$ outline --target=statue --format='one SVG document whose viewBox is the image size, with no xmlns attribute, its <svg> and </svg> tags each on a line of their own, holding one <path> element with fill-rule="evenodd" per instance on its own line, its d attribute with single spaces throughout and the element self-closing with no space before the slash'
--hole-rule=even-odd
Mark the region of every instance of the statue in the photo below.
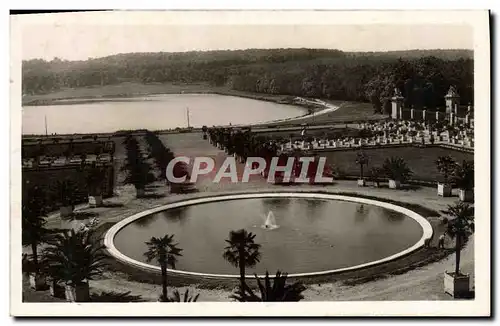
<svg viewBox="0 0 500 326">
<path fill-rule="evenodd" d="M 456 88 L 452 85 L 450 85 L 450 87 L 448 91 L 447 96 L 458 96 L 458 94 Z"/>
<path fill-rule="evenodd" d="M 401 92 L 398 88 L 394 88 L 394 97 L 402 97 L 402 93 Z"/>
</svg>

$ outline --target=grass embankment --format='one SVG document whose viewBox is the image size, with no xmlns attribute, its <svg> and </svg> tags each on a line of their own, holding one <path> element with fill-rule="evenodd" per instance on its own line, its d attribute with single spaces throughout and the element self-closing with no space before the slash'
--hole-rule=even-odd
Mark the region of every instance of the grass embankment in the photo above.
<svg viewBox="0 0 500 326">
<path fill-rule="evenodd" d="M 381 167 L 386 159 L 394 156 L 403 158 L 413 172 L 411 179 L 424 181 L 435 182 L 441 178 L 441 175 L 437 169 L 435 161 L 439 156 L 451 155 L 456 161 L 460 162 L 463 160 L 474 160 L 474 154 L 438 147 L 427 147 L 404 146 L 398 147 L 362 148 L 368 157 L 369 161 L 368 165 L 364 167 L 365 176 L 369 175 L 367 172 L 372 167 Z M 357 176 L 360 172 L 359 167 L 356 163 L 356 156 L 360 149 L 344 150 L 337 150 L 325 152 L 319 152 L 318 155 L 326 157 L 327 163 L 339 169 L 339 172 L 348 176 Z"/>
</svg>

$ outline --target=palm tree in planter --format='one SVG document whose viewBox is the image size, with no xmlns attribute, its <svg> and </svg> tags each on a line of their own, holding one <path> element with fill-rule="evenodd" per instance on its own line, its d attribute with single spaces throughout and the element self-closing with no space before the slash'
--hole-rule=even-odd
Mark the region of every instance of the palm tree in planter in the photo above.
<svg viewBox="0 0 500 326">
<path fill-rule="evenodd" d="M 372 167 L 369 172 L 369 180 L 374 183 L 372 184 L 379 189 L 381 180 L 382 179 L 384 174 L 384 170 L 382 168 L 378 167 Z"/>
<path fill-rule="evenodd" d="M 443 178 L 443 182 L 438 182 L 438 195 L 445 197 L 450 197 L 452 192 L 452 188 L 449 182 L 449 177 L 453 172 L 455 168 L 456 164 L 455 160 L 450 156 L 441 156 L 435 161 L 438 170 L 442 174 Z"/>
<path fill-rule="evenodd" d="M 103 202 L 102 193 L 102 184 L 105 179 L 106 173 L 105 169 L 93 163 L 91 167 L 86 171 L 86 180 L 88 191 L 88 200 L 89 206 L 93 207 L 97 207 L 102 206 Z"/>
<path fill-rule="evenodd" d="M 71 216 L 73 213 L 74 207 L 78 200 L 78 188 L 74 181 L 68 179 L 63 180 L 58 180 L 56 184 L 57 192 L 59 197 L 60 205 L 60 217 L 63 218 Z"/>
<path fill-rule="evenodd" d="M 469 292 L 469 275 L 465 275 L 460 272 L 460 254 L 464 243 L 468 236 L 474 232 L 474 208 L 466 203 L 459 202 L 452 206 L 450 204 L 447 211 L 443 212 L 451 217 L 447 223 L 446 234 L 455 240 L 455 256 L 456 254 L 455 268 L 455 272 L 445 272 L 444 279 L 444 286 L 445 292 L 450 294 L 454 297 Z"/>
<path fill-rule="evenodd" d="M 46 220 L 45 219 L 47 213 L 45 192 L 39 187 L 36 186 L 27 192 L 26 200 L 23 200 L 22 205 L 22 245 L 26 247 L 31 247 L 32 255 L 31 254 L 32 260 L 25 266 L 29 266 L 27 272 L 29 276 L 30 286 L 36 290 L 43 289 L 46 285 L 46 280 L 44 274 L 40 268 L 38 252 L 38 245 L 45 242 L 48 231 L 45 227 Z"/>
<path fill-rule="evenodd" d="M 459 189 L 459 196 L 460 200 L 466 202 L 470 202 L 474 201 L 474 161 L 463 161 L 463 164 L 457 164 L 453 173 L 453 180 L 455 184 Z"/>
<path fill-rule="evenodd" d="M 260 296 L 256 294 L 252 289 L 245 284 L 245 290 L 243 293 L 240 288 L 235 294 L 230 296 L 240 302 L 297 302 L 303 299 L 305 297 L 301 294 L 306 288 L 302 283 L 296 282 L 289 284 L 286 283 L 287 278 L 287 274 L 277 271 L 272 283 L 267 270 L 264 280 L 264 285 L 261 279 L 256 275 L 255 275 L 260 293 Z"/>
<path fill-rule="evenodd" d="M 148 247 L 148 251 L 144 253 L 144 255 L 149 263 L 155 259 L 159 264 L 161 269 L 162 279 L 162 294 L 159 299 L 159 301 L 164 302 L 168 302 L 167 287 L 167 266 L 174 268 L 177 261 L 177 257 L 182 256 L 181 251 L 183 249 L 178 248 L 178 244 L 174 242 L 174 235 L 170 235 L 166 234 L 165 236 L 157 238 L 153 236 L 146 244 Z"/>
<path fill-rule="evenodd" d="M 394 189 L 400 188 L 401 183 L 404 183 L 413 173 L 407 165 L 404 159 L 399 157 L 392 157 L 387 159 L 386 159 L 383 165 L 384 174 L 385 173 L 389 179 L 389 188 Z"/>
<path fill-rule="evenodd" d="M 224 248 L 223 258 L 234 266 L 239 268 L 240 274 L 240 290 L 243 294 L 245 291 L 245 271 L 246 267 L 254 267 L 260 260 L 261 255 L 259 250 L 261 245 L 254 243 L 255 236 L 256 235 L 243 229 L 235 231 L 231 231 L 229 234 L 229 239 L 225 240 L 228 245 Z"/>
<path fill-rule="evenodd" d="M 368 157 L 365 153 L 361 151 L 362 152 L 358 152 L 356 158 L 356 164 L 360 166 L 360 177 L 358 180 L 358 186 L 364 187 L 365 186 L 364 173 L 364 166 L 368 164 Z"/>
<path fill-rule="evenodd" d="M 96 240 L 92 229 L 85 232 L 78 232 L 72 229 L 61 234 L 56 234 L 45 250 L 45 257 L 50 265 L 51 277 L 56 280 L 61 280 L 65 285 L 65 292 L 66 300 L 72 302 L 84 302 L 89 301 L 89 285 L 88 281 L 102 274 L 103 268 L 106 266 L 105 261 L 106 257 L 103 252 L 104 246 L 100 244 Z"/>
</svg>

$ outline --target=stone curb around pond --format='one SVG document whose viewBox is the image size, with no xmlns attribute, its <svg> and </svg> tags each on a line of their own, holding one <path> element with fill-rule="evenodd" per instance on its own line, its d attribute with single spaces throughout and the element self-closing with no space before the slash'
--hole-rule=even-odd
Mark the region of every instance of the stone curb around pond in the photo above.
<svg viewBox="0 0 500 326">
<path fill-rule="evenodd" d="M 112 226 L 106 233 L 104 239 L 104 245 L 109 254 L 119 261 L 128 265 L 144 270 L 157 273 L 161 271 L 160 267 L 138 261 L 131 258 L 121 253 L 114 245 L 114 239 L 117 233 L 125 226 L 145 216 L 169 209 L 212 202 L 256 198 L 275 198 L 277 197 L 308 198 L 347 201 L 376 206 L 398 212 L 415 220 L 421 227 L 423 231 L 421 239 L 411 247 L 390 256 L 374 261 L 349 267 L 325 271 L 291 274 L 287 276 L 291 278 L 330 275 L 363 269 L 389 262 L 407 255 L 425 246 L 426 241 L 432 238 L 433 232 L 431 224 L 422 216 L 413 211 L 394 204 L 376 200 L 359 197 L 342 195 L 310 192 L 277 192 L 268 191 L 261 193 L 250 193 L 227 195 L 220 195 L 183 200 L 146 210 L 122 220 Z M 237 279 L 240 275 L 201 273 L 169 269 L 169 273 L 176 275 L 193 276 L 202 278 L 221 279 Z M 263 277 L 266 275 L 257 275 Z"/>
</svg>

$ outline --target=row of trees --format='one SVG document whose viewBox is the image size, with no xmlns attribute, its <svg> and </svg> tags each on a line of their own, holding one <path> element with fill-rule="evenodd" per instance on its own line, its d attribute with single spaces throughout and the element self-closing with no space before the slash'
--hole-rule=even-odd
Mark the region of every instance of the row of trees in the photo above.
<svg viewBox="0 0 500 326">
<path fill-rule="evenodd" d="M 298 150 L 294 152 L 280 152 L 278 141 L 270 137 L 260 135 L 252 133 L 249 128 L 241 130 L 230 128 L 220 128 L 214 127 L 207 130 L 210 142 L 219 148 L 225 150 L 227 154 L 233 155 L 241 161 L 242 163 L 246 161 L 248 157 L 258 157 L 264 159 L 266 163 L 266 167 L 264 171 L 264 176 L 268 176 L 271 161 L 274 157 L 278 157 L 277 166 L 286 166 L 289 158 L 294 157 L 294 165 L 291 172 L 293 177 L 299 177 L 302 170 L 302 163 L 298 159 L 303 153 Z M 311 154 L 308 156 L 314 156 L 314 160 L 310 162 L 306 174 L 311 183 L 315 183 L 316 174 L 319 160 L 317 156 Z M 277 183 L 282 181 L 284 176 L 284 172 L 276 172 L 274 179 Z M 323 173 L 327 175 L 330 173 L 328 166 Z"/>
<path fill-rule="evenodd" d="M 287 274 L 277 271 L 272 285 L 267 271 L 263 285 L 261 279 L 255 275 L 260 291 L 260 297 L 249 287 L 246 281 L 246 268 L 255 266 L 261 259 L 260 245 L 255 242 L 255 235 L 243 229 L 231 231 L 229 234 L 229 238 L 225 240 L 227 245 L 224 249 L 223 254 L 224 259 L 239 269 L 240 279 L 240 285 L 237 291 L 231 297 L 241 302 L 254 301 L 300 301 L 303 297 L 302 293 L 305 289 L 305 286 L 298 282 L 286 284 Z M 168 296 L 167 283 L 167 267 L 175 268 L 178 258 L 182 256 L 182 251 L 174 240 L 174 235 L 167 234 L 162 237 L 152 237 L 146 244 L 149 250 L 143 254 L 149 263 L 154 260 L 161 266 L 162 282 L 162 293 L 159 299 L 161 301 L 174 301 Z M 194 297 L 190 297 L 188 301 L 197 301 L 198 295 Z M 178 291 L 174 296 L 179 297 Z"/>
<path fill-rule="evenodd" d="M 158 180 L 163 180 L 170 185 L 170 191 L 173 193 L 185 193 L 197 191 L 195 186 L 189 182 L 181 183 L 171 183 L 166 177 L 166 170 L 169 163 L 174 158 L 174 154 L 165 146 L 156 133 L 145 131 L 145 139 L 148 146 L 147 153 L 143 152 L 136 137 L 129 134 L 124 141 L 126 152 L 126 162 L 121 169 L 126 175 L 123 183 L 135 185 L 136 193 L 138 198 L 146 195 L 145 191 L 148 184 Z M 178 162 L 172 170 L 174 177 L 179 178 L 185 177 L 189 180 L 189 166 L 183 162 Z M 155 167 L 153 167 L 149 160 L 153 159 Z M 154 173 L 155 170 L 159 172 L 157 178 Z"/>
<path fill-rule="evenodd" d="M 442 175 L 442 179 L 438 181 L 438 194 L 445 197 L 450 197 L 453 186 L 459 189 L 459 196 L 462 201 L 473 201 L 474 175 L 474 161 L 463 161 L 461 164 L 455 161 L 452 156 L 440 156 L 435 162 L 437 168 Z M 403 158 L 399 157 L 391 157 L 386 159 L 381 167 L 373 166 L 368 173 L 368 180 L 372 181 L 378 186 L 382 179 L 389 179 L 389 186 L 392 188 L 398 188 L 400 184 L 409 180 L 413 173 Z M 360 178 L 357 183 L 364 187 L 365 173 L 365 167 L 369 162 L 369 158 L 364 151 L 357 152 L 355 163 L 360 166 Z"/>
<path fill-rule="evenodd" d="M 148 144 L 150 153 L 155 162 L 156 167 L 160 171 L 159 180 L 166 180 L 166 169 L 170 161 L 174 158 L 174 154 L 167 148 L 159 138 L 158 135 L 150 131 L 146 131 L 145 135 L 145 139 Z"/>
<path fill-rule="evenodd" d="M 473 61 L 470 53 L 439 59 L 439 51 L 423 57 L 384 55 L 375 53 L 358 55 L 335 50 L 287 49 L 268 50 L 220 51 L 205 52 L 125 54 L 90 60 L 73 62 L 57 60 L 49 62 L 41 60 L 32 60 L 23 62 L 23 94 L 43 93 L 66 87 L 77 87 L 114 84 L 127 80 L 145 83 L 165 83 L 180 82 L 185 83 L 206 82 L 218 86 L 227 86 L 233 89 L 252 92 L 344 100 L 372 102 L 377 111 L 388 109 L 395 86 L 401 90 L 406 99 L 405 106 L 420 108 L 424 106 L 430 109 L 445 106 L 443 97 L 450 85 L 455 85 L 465 104 L 473 101 Z"/>
<path fill-rule="evenodd" d="M 137 198 L 141 197 L 145 195 L 146 187 L 149 183 L 155 181 L 155 178 L 151 164 L 148 162 L 149 156 L 141 150 L 138 140 L 133 135 L 128 135 L 123 142 L 126 150 L 126 162 L 121 169 L 125 174 L 124 184 L 133 184 L 135 186 Z"/>
</svg>

